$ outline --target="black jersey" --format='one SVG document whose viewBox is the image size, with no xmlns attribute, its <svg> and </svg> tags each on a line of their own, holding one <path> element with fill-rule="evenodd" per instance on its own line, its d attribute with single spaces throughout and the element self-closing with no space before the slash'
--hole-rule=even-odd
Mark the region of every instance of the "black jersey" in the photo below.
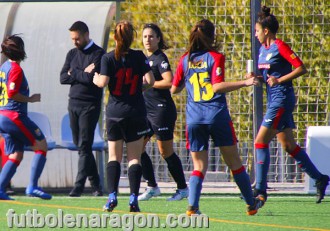
<svg viewBox="0 0 330 231">
<path fill-rule="evenodd" d="M 161 50 L 157 50 L 149 57 L 148 58 L 149 64 L 153 73 L 156 82 L 163 79 L 161 75 L 165 72 L 170 71 L 171 71 L 171 68 L 167 57 Z M 146 102 L 147 105 L 156 105 L 160 103 L 161 103 L 165 104 L 166 102 L 173 101 L 171 97 L 171 95 L 169 89 L 164 89 L 150 88 L 144 92 L 144 98 Z"/>
<path fill-rule="evenodd" d="M 142 88 L 143 76 L 151 70 L 147 59 L 141 50 L 134 50 L 130 49 L 123 59 L 116 61 L 114 50 L 106 54 L 102 57 L 100 74 L 108 76 L 110 78 L 108 86 L 110 92 L 106 114 L 108 118 L 112 118 L 116 120 L 119 120 L 124 118 L 140 116 L 146 116 L 145 104 L 142 93 Z"/>
</svg>

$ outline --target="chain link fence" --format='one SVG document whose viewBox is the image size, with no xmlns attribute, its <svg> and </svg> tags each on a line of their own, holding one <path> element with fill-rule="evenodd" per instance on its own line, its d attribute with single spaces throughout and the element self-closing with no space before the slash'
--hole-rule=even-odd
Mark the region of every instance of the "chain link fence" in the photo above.
<svg viewBox="0 0 330 231">
<path fill-rule="evenodd" d="M 127 0 L 121 3 L 121 18 L 132 22 L 137 32 L 137 37 L 133 45 L 134 49 L 143 49 L 142 40 L 142 32 L 143 24 L 151 22 L 156 23 L 160 26 L 168 43 L 171 48 L 165 51 L 169 58 L 173 73 L 180 57 L 185 51 L 187 46 L 190 28 L 200 19 L 207 18 L 216 25 L 217 40 L 221 45 L 221 51 L 226 57 L 226 81 L 237 81 L 243 78 L 246 68 L 246 60 L 251 59 L 251 44 L 250 1 L 238 0 L 166 0 L 162 1 L 144 0 Z M 294 112 L 296 127 L 294 134 L 298 144 L 305 148 L 306 133 L 308 126 L 315 126 L 328 125 L 329 86 L 330 26 L 330 2 L 325 0 L 296 0 L 288 1 L 275 0 L 271 1 L 261 1 L 261 5 L 267 5 L 279 20 L 280 28 L 277 37 L 288 43 L 305 64 L 309 72 L 301 78 L 294 80 L 294 84 L 297 98 L 297 106 Z M 249 172 L 253 174 L 254 169 L 253 120 L 253 88 L 244 88 L 227 94 L 227 101 L 239 142 L 238 144 L 243 162 Z M 270 144 L 271 162 L 268 181 L 282 183 L 300 183 L 304 181 L 303 175 L 294 162 L 275 140 Z M 179 95 L 173 97 L 177 106 L 178 116 L 175 133 L 175 149 L 180 157 L 187 175 L 192 169 L 192 162 L 188 151 L 185 147 L 185 113 L 186 95 L 184 91 Z M 232 180 L 230 172 L 222 159 L 219 151 L 210 141 L 209 157 L 210 163 L 206 180 L 214 182 L 226 182 Z M 147 145 L 147 150 L 153 161 L 156 175 L 158 181 L 172 181 L 167 169 L 166 162 L 160 157 L 156 143 L 154 139 Z M 109 45 L 109 50 L 113 49 L 114 41 L 110 38 Z M 123 164 L 123 175 L 127 174 L 127 165 Z"/>
</svg>

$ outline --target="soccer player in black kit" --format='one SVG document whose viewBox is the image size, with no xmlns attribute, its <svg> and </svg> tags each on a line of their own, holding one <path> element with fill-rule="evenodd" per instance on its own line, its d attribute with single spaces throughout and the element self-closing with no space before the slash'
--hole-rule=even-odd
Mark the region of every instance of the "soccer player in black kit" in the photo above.
<svg viewBox="0 0 330 231">
<path fill-rule="evenodd" d="M 103 195 L 95 159 L 92 151 L 92 147 L 94 140 L 94 132 L 99 118 L 101 107 L 101 101 L 103 92 L 100 88 L 93 84 L 93 77 L 95 72 L 100 70 L 100 66 L 101 58 L 105 52 L 102 48 L 96 45 L 89 37 L 89 30 L 85 22 L 77 21 L 69 28 L 71 38 L 75 47 L 68 52 L 65 62 L 60 74 L 60 83 L 70 85 L 68 110 L 70 119 L 70 126 L 72 131 L 73 141 L 77 147 L 79 156 L 78 165 L 78 171 L 74 187 L 68 196 L 75 197 L 79 197 L 83 193 L 86 180 L 88 178 L 92 187 L 94 196 L 101 196 Z"/>
<path fill-rule="evenodd" d="M 177 184 L 177 190 L 171 197 L 166 200 L 171 201 L 177 201 L 188 197 L 189 191 L 185 179 L 181 161 L 173 149 L 173 135 L 175 123 L 177 116 L 176 108 L 169 90 L 171 88 L 173 75 L 172 74 L 171 68 L 167 57 L 162 50 L 164 50 L 168 48 L 164 41 L 163 35 L 158 25 L 151 23 L 144 25 L 143 32 L 143 44 L 146 50 L 149 63 L 150 66 L 155 78 L 155 83 L 153 87 L 144 92 L 144 99 L 146 104 L 148 124 L 152 131 L 145 137 L 145 145 L 153 134 L 156 135 L 159 152 L 166 162 L 170 173 Z M 151 197 L 160 195 L 160 190 L 156 182 L 152 162 L 145 149 L 141 156 L 141 161 L 143 176 L 146 180 L 148 185 L 144 193 L 137 198 L 140 200 L 149 200 Z"/>
<path fill-rule="evenodd" d="M 130 212 L 140 212 L 138 201 L 138 196 L 142 174 L 142 168 L 140 164 L 140 159 L 144 137 L 149 132 L 146 116 L 146 110 L 142 92 L 143 85 L 151 87 L 154 83 L 154 78 L 146 57 L 141 50 L 132 50 L 130 47 L 134 39 L 135 30 L 130 22 L 126 21 L 121 21 L 115 26 L 114 37 L 116 44 L 115 50 L 108 53 L 102 57 L 100 74 L 95 73 L 93 82 L 101 88 L 108 86 L 110 92 L 106 111 L 106 125 L 108 140 L 109 159 L 107 165 L 107 181 L 109 189 L 109 198 L 103 208 L 106 211 L 111 212 L 118 204 L 117 196 L 121 170 L 120 164 L 123 157 L 124 147 L 124 142 L 126 143 L 128 167 L 128 174 L 130 189 L 130 195 L 129 204 Z"/>
</svg>

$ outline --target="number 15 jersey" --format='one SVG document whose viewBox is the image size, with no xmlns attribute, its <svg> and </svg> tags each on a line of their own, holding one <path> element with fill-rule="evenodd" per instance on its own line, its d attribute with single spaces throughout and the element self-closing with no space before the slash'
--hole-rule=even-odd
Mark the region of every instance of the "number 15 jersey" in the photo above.
<svg viewBox="0 0 330 231">
<path fill-rule="evenodd" d="M 225 56 L 215 51 L 199 51 L 191 54 L 190 60 L 188 60 L 188 53 L 183 55 L 180 60 L 173 80 L 173 86 L 180 87 L 184 83 L 187 91 L 188 99 L 187 97 L 186 115 L 187 124 L 212 124 L 221 117 L 222 111 L 228 111 L 225 95 L 224 93 L 214 93 L 212 85 L 216 83 L 224 82 L 225 70 L 224 72 Z"/>
</svg>

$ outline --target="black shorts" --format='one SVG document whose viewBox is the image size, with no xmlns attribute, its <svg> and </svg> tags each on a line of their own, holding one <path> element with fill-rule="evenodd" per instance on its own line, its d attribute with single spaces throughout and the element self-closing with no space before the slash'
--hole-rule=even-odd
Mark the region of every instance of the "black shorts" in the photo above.
<svg viewBox="0 0 330 231">
<path fill-rule="evenodd" d="M 150 132 L 150 128 L 148 127 L 147 120 L 145 117 L 128 117 L 130 118 L 125 118 L 121 120 L 114 120 L 110 118 L 106 120 L 107 136 L 109 141 L 111 141 L 124 140 L 126 143 L 135 141 L 143 137 L 149 132 Z"/>
<path fill-rule="evenodd" d="M 154 133 L 156 136 L 157 140 L 164 141 L 173 139 L 173 135 L 175 124 L 177 118 L 177 114 L 176 110 L 175 105 L 168 104 L 165 106 L 162 104 L 160 104 L 155 107 L 151 111 L 148 107 L 147 110 L 147 117 L 149 126 L 151 130 L 147 135 L 147 136 L 151 137 Z"/>
</svg>

